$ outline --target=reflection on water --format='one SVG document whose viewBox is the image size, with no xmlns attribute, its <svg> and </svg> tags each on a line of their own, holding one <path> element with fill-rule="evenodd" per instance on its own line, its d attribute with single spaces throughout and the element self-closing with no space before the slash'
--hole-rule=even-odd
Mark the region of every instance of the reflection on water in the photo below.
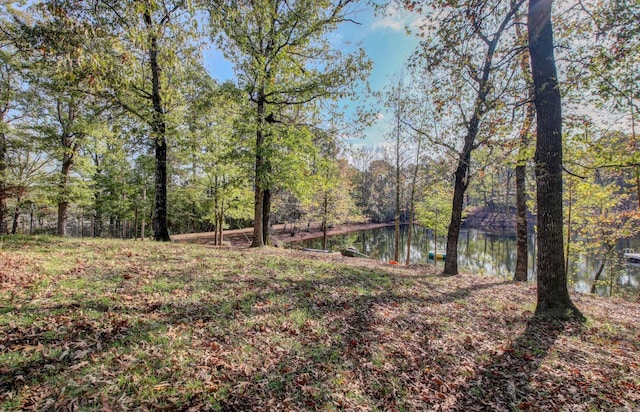
<svg viewBox="0 0 640 412">
<path fill-rule="evenodd" d="M 514 235 L 495 234 L 477 230 L 461 230 L 458 247 L 459 266 L 472 272 L 512 278 L 516 263 L 516 239 Z M 328 240 L 328 248 L 334 252 L 352 246 L 373 258 L 385 261 L 392 261 L 394 253 L 394 227 L 384 227 L 341 235 L 331 236 Z M 598 294 L 609 295 L 613 278 L 614 294 L 636 295 L 640 289 L 640 267 L 626 264 L 620 259 L 614 259 L 606 268 L 601 277 L 602 281 L 597 288 Z M 600 261 L 588 256 L 570 263 L 570 285 L 577 291 L 589 293 L 593 277 Z M 414 226 L 411 249 L 411 263 L 435 263 L 428 259 L 428 250 L 434 250 L 433 232 L 421 226 Z M 530 280 L 535 279 L 536 264 L 535 253 L 535 236 L 530 236 L 528 248 L 529 261 L 528 268 L 528 276 Z M 401 229 L 399 262 L 404 263 L 406 258 L 408 226 L 404 225 Z M 291 246 L 322 249 L 322 239 L 311 239 Z M 626 241 L 619 244 L 621 258 L 622 248 L 633 247 L 640 250 L 640 243 L 637 239 L 635 242 Z M 439 236 L 436 250 L 446 249 L 446 239 Z M 434 262 L 442 266 L 443 262 Z"/>
</svg>

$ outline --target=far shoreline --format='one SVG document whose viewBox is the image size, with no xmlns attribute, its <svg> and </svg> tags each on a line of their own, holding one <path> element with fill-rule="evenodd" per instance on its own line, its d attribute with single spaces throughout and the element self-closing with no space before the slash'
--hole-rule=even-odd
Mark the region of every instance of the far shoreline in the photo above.
<svg viewBox="0 0 640 412">
<path fill-rule="evenodd" d="M 284 244 L 295 243 L 311 239 L 315 239 L 323 237 L 322 225 L 318 223 L 314 223 L 307 226 L 299 227 L 294 231 L 292 224 L 281 224 L 273 226 L 271 236 L 275 244 Z M 396 222 L 386 222 L 380 223 L 367 222 L 363 223 L 348 223 L 331 226 L 327 230 L 327 235 L 330 236 L 346 234 L 366 230 L 394 226 Z M 250 227 L 241 229 L 225 230 L 223 233 L 223 241 L 233 247 L 248 247 L 251 243 L 253 228 Z M 215 232 L 202 232 L 200 233 L 195 233 L 172 235 L 171 239 L 175 242 L 206 244 L 212 244 L 215 237 Z"/>
</svg>

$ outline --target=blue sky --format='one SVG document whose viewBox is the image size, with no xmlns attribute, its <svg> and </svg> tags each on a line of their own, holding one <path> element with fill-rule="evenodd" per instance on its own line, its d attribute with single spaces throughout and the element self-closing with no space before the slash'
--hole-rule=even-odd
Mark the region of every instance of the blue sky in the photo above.
<svg viewBox="0 0 640 412">
<path fill-rule="evenodd" d="M 347 42 L 354 44 L 360 43 L 373 63 L 373 67 L 369 80 L 372 90 L 381 91 L 399 71 L 407 59 L 418 45 L 418 39 L 414 36 L 407 34 L 405 28 L 412 25 L 415 21 L 415 16 L 405 13 L 396 12 L 383 15 L 376 15 L 370 6 L 361 4 L 357 13 L 350 17 L 362 24 L 343 23 L 334 34 L 336 44 Z M 391 129 L 388 122 L 389 116 L 380 108 L 375 109 L 380 111 L 379 120 L 364 131 L 365 139 L 348 139 L 347 143 L 369 145 L 376 145 L 385 142 L 385 133 Z M 205 52 L 205 65 L 212 76 L 219 80 L 227 80 L 234 79 L 233 65 L 224 59 L 220 51 L 213 49 Z M 362 93 L 360 101 L 351 104 L 365 104 L 366 95 Z M 351 107 L 349 111 L 356 109 Z"/>
</svg>

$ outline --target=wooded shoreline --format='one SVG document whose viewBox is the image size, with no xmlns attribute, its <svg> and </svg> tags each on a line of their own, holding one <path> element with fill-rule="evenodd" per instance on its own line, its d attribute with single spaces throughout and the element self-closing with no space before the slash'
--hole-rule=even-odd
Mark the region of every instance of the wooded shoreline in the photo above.
<svg viewBox="0 0 640 412">
<path fill-rule="evenodd" d="M 472 208 L 463 221 L 462 227 L 468 229 L 477 229 L 487 231 L 503 231 L 515 233 L 515 210 L 510 213 L 504 213 L 504 209 L 489 206 Z M 275 244 L 283 244 L 297 242 L 323 237 L 322 229 L 320 221 L 308 224 L 299 225 L 289 224 L 277 224 L 272 227 L 272 235 Z M 358 231 L 393 226 L 395 222 L 377 222 L 349 223 L 334 225 L 327 230 L 329 236 L 351 233 Z M 249 246 L 252 239 L 253 227 L 228 230 L 223 231 L 224 241 L 229 242 L 231 246 L 238 247 Z M 171 239 L 176 242 L 183 242 L 205 244 L 213 243 L 215 232 L 193 233 L 172 235 Z M 528 220 L 531 232 L 533 232 L 535 216 L 530 215 Z"/>
<path fill-rule="evenodd" d="M 289 224 L 284 224 L 274 225 L 272 229 L 272 237 L 275 244 L 281 244 L 298 242 L 310 239 L 319 238 L 323 236 L 322 228 L 320 223 L 313 223 L 302 227 Z M 394 222 L 375 223 L 371 222 L 363 223 L 349 223 L 338 225 L 328 228 L 328 235 L 331 236 L 350 233 L 358 231 L 393 226 Z M 239 229 L 227 230 L 223 232 L 224 241 L 234 247 L 249 247 L 253 231 L 252 227 Z M 171 237 L 174 242 L 180 242 L 204 244 L 212 243 L 215 238 L 215 232 L 205 232 L 201 233 L 196 233 L 172 235 Z"/>
</svg>

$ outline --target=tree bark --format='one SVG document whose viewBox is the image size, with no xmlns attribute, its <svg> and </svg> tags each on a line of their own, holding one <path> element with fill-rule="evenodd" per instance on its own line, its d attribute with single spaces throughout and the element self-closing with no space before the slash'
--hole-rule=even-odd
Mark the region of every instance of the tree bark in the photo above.
<svg viewBox="0 0 640 412">
<path fill-rule="evenodd" d="M 19 196 L 16 200 L 16 205 L 14 211 L 13 221 L 12 225 L 11 234 L 14 235 L 17 233 L 18 221 L 20 216 L 21 210 L 20 205 L 23 199 Z"/>
<path fill-rule="evenodd" d="M 528 278 L 527 270 L 528 268 L 528 227 L 527 218 L 526 195 L 526 183 L 525 185 L 526 168 L 526 164 L 518 164 L 515 171 L 516 177 L 516 206 L 517 210 L 516 225 L 517 240 L 516 267 L 514 273 L 514 281 L 522 282 L 526 282 Z"/>
<path fill-rule="evenodd" d="M 454 194 L 452 204 L 451 220 L 448 228 L 447 239 L 445 265 L 443 275 L 448 276 L 458 275 L 457 254 L 457 246 L 461 223 L 464 198 L 464 194 L 468 186 L 468 170 L 471 157 L 471 146 L 477 132 L 477 121 L 475 131 L 469 131 L 466 140 L 465 148 L 461 157 L 455 173 L 455 179 Z M 469 136 L 473 133 L 473 137 Z"/>
<path fill-rule="evenodd" d="M 7 232 L 7 224 L 6 220 L 8 211 L 6 200 L 8 195 L 6 175 L 7 175 L 7 141 L 5 133 L 0 133 L 0 235 Z M 0 120 L 3 121 L 1 117 Z M 4 117 L 3 113 L 2 117 Z"/>
<path fill-rule="evenodd" d="M 322 227 L 323 237 L 322 244 L 322 248 L 323 250 L 327 250 L 328 240 L 328 232 L 327 228 L 328 214 L 328 194 L 326 190 L 325 191 L 323 201 L 323 208 Z"/>
<path fill-rule="evenodd" d="M 220 202 L 220 207 L 218 220 L 218 224 L 217 224 L 219 228 L 218 231 L 218 245 L 223 245 L 224 239 L 223 231 L 225 207 L 224 202 L 222 199 Z"/>
<path fill-rule="evenodd" d="M 7 162 L 8 140 L 4 131 L 0 131 L 0 235 L 6 233 L 8 229 L 7 218 L 8 213 L 9 213 L 6 200 L 9 196 L 7 178 Z M 6 116 L 11 108 L 10 93 L 5 94 L 6 98 L 2 103 L 0 110 L 0 122 L 2 130 L 4 130 Z M 10 89 L 10 84 L 11 76 L 9 76 L 6 83 L 3 86 Z"/>
<path fill-rule="evenodd" d="M 59 192 L 58 193 L 59 198 L 57 212 L 57 234 L 60 236 L 67 236 L 67 225 L 69 202 L 69 178 L 70 172 L 73 166 L 73 155 L 66 153 L 64 153 L 58 188 Z"/>
<path fill-rule="evenodd" d="M 420 152 L 421 146 L 421 142 L 422 141 L 418 140 L 416 155 L 416 162 L 412 178 L 410 196 L 409 217 L 409 221 L 407 243 L 407 247 L 406 260 L 405 264 L 408 266 L 410 263 L 411 250 L 411 246 L 413 230 L 413 225 L 415 210 L 415 190 L 417 179 L 419 167 Z"/>
<path fill-rule="evenodd" d="M 265 189 L 263 193 L 263 206 L 262 210 L 263 216 L 262 220 L 263 222 L 262 226 L 263 232 L 263 245 L 270 245 L 270 235 L 271 201 L 272 193 L 270 189 Z"/>
<path fill-rule="evenodd" d="M 535 114 L 535 108 L 534 104 L 531 100 L 535 94 L 527 63 L 529 57 L 528 53 L 523 53 L 520 63 L 521 69 L 528 83 L 528 101 L 525 116 L 519 135 L 519 143 L 518 162 L 515 169 L 516 191 L 516 207 L 517 211 L 516 222 L 517 246 L 516 261 L 516 267 L 514 273 L 514 281 L 524 282 L 528 281 L 528 235 L 526 181 L 526 166 L 528 155 L 527 153 L 530 141 L 530 131 Z M 521 33 L 518 29 L 518 36 L 520 39 Z"/>
<path fill-rule="evenodd" d="M 535 114 L 535 107 L 532 100 L 535 94 L 534 88 L 529 66 L 528 67 L 529 54 L 528 50 L 521 54 L 519 62 L 522 73 L 525 78 L 527 85 L 527 101 L 525 116 L 520 132 L 519 143 L 518 162 L 515 170 L 516 180 L 516 204 L 517 214 L 516 218 L 517 250 L 516 254 L 517 258 L 514 274 L 514 281 L 524 282 L 528 281 L 528 235 L 526 181 L 526 166 L 528 158 L 528 149 L 530 142 L 530 132 Z M 516 25 L 516 35 L 519 40 L 525 41 L 525 35 L 521 30 L 520 25 Z"/>
<path fill-rule="evenodd" d="M 398 262 L 399 258 L 399 249 L 400 227 L 400 163 L 399 146 L 400 142 L 398 137 L 396 151 L 396 164 L 395 195 L 395 225 L 394 248 L 394 261 Z"/>
<path fill-rule="evenodd" d="M 159 50 L 157 42 L 157 36 L 153 33 L 154 29 L 150 11 L 144 12 L 144 19 L 149 35 L 149 61 L 152 77 L 152 98 L 153 110 L 152 129 L 154 133 L 155 163 L 155 207 L 154 230 L 154 239 L 158 241 L 170 241 L 167 219 L 167 158 L 166 127 L 162 102 L 160 74 L 161 70 L 158 60 L 158 54 Z"/>
<path fill-rule="evenodd" d="M 141 241 L 144 241 L 145 237 L 145 225 L 147 217 L 146 214 L 146 188 L 144 188 L 143 191 L 142 211 L 141 214 L 142 214 L 140 234 Z M 101 228 L 101 224 L 100 222 L 100 226 Z"/>
<path fill-rule="evenodd" d="M 254 196 L 254 223 L 253 238 L 251 247 L 260 247 L 265 245 L 264 240 L 263 213 L 264 215 L 264 190 L 263 185 L 264 159 L 263 148 L 265 140 L 264 132 L 265 120 L 265 104 L 264 89 L 258 92 L 257 107 L 257 111 L 258 121 L 256 135 L 255 173 Z"/>
<path fill-rule="evenodd" d="M 528 31 L 531 65 L 535 91 L 535 103 L 537 118 L 537 140 L 535 158 L 535 167 L 537 188 L 538 224 L 538 243 L 537 304 L 535 315 L 540 317 L 564 319 L 569 318 L 585 319 L 572 302 L 567 289 L 567 279 L 564 268 L 562 176 L 562 127 L 561 100 L 555 63 L 551 17 L 551 0 L 530 0 L 528 15 Z"/>
</svg>

